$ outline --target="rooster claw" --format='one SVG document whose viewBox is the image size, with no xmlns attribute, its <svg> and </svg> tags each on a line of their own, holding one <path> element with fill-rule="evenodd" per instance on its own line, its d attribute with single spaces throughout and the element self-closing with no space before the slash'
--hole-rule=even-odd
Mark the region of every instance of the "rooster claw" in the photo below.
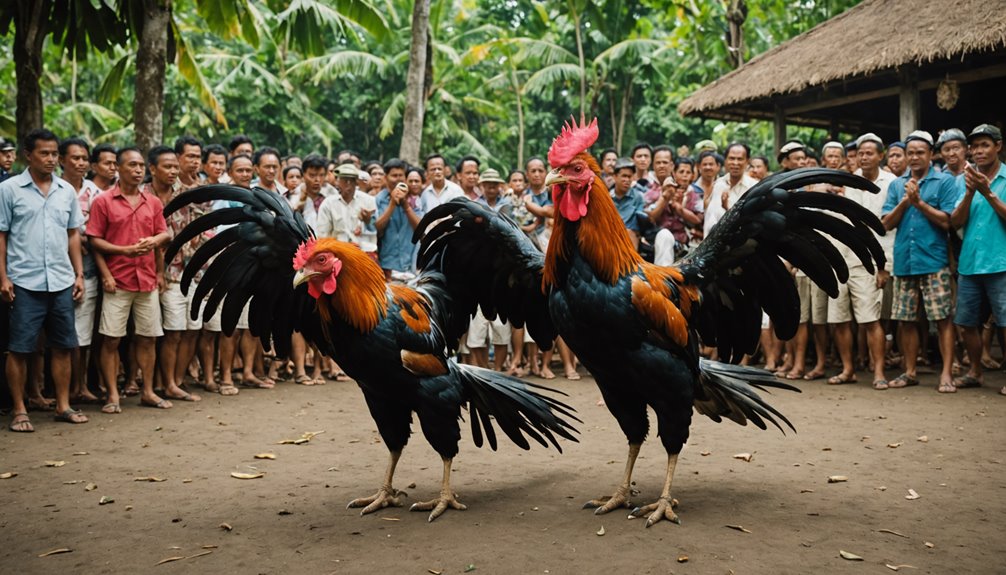
<svg viewBox="0 0 1006 575">
<path fill-rule="evenodd" d="M 410 507 L 409 511 L 431 511 L 427 522 L 432 522 L 446 511 L 448 508 L 461 511 L 466 510 L 467 506 L 457 501 L 456 494 L 450 493 L 441 493 L 440 498 L 424 502 L 419 502 L 415 503 Z"/>
<path fill-rule="evenodd" d="M 629 507 L 630 504 L 626 496 L 627 489 L 619 488 L 613 496 L 606 496 L 601 498 L 588 501 L 582 506 L 582 509 L 595 509 L 594 514 L 599 515 L 607 513 L 615 509 L 623 507 Z"/>
<path fill-rule="evenodd" d="M 656 503 L 651 504 L 641 507 L 637 507 L 629 514 L 629 518 L 638 518 L 649 514 L 645 526 L 647 528 L 664 519 L 668 520 L 679 525 L 681 524 L 680 518 L 674 513 L 673 509 L 678 506 L 678 500 L 661 497 Z"/>
<path fill-rule="evenodd" d="M 354 499 L 347 504 L 347 509 L 352 508 L 364 507 L 360 514 L 362 516 L 387 507 L 402 507 L 401 496 L 407 497 L 408 493 L 388 487 L 382 487 L 375 495 L 368 497 Z"/>
</svg>

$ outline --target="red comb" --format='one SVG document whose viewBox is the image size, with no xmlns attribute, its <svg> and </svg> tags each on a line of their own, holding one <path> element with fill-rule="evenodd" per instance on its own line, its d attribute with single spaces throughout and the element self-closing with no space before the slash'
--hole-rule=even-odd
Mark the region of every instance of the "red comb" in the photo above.
<svg viewBox="0 0 1006 575">
<path fill-rule="evenodd" d="M 586 150 L 595 143 L 598 137 L 597 118 L 587 125 L 581 117 L 581 125 L 577 125 L 575 119 L 571 117 L 565 124 L 559 135 L 555 138 L 548 152 L 548 160 L 552 168 L 557 168 L 568 163 L 578 154 Z"/>
<path fill-rule="evenodd" d="M 315 238 L 310 238 L 305 242 L 301 243 L 297 250 L 293 259 L 293 264 L 294 270 L 300 270 L 306 265 L 315 248 L 316 242 Z"/>
</svg>

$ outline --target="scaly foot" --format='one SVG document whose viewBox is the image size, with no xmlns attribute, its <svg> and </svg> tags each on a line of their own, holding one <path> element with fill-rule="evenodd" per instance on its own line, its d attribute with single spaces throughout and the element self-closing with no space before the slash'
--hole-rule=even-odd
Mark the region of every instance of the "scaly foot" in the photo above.
<svg viewBox="0 0 1006 575">
<path fill-rule="evenodd" d="M 678 507 L 678 500 L 661 497 L 657 502 L 641 507 L 637 507 L 630 513 L 630 517 L 641 517 L 648 514 L 647 520 L 645 524 L 647 528 L 663 519 L 666 519 L 676 524 L 680 524 L 680 518 L 674 513 L 673 508 Z"/>
<path fill-rule="evenodd" d="M 399 491 L 389 486 L 382 486 L 376 494 L 372 496 L 352 500 L 347 506 L 347 508 L 353 508 L 364 507 L 360 514 L 361 516 L 390 506 L 395 507 L 399 507 L 403 506 L 400 496 L 407 496 L 406 492 Z"/>
<path fill-rule="evenodd" d="M 586 502 L 581 509 L 595 509 L 594 515 L 601 515 L 618 508 L 626 508 L 630 506 L 629 498 L 629 490 L 627 486 L 621 485 L 612 496 L 608 496 Z"/>
<path fill-rule="evenodd" d="M 441 492 L 439 498 L 424 502 L 419 502 L 414 504 L 410 507 L 410 511 L 431 511 L 427 522 L 431 522 L 444 513 L 449 508 L 461 511 L 466 510 L 467 506 L 458 502 L 456 494 L 449 492 Z"/>
</svg>

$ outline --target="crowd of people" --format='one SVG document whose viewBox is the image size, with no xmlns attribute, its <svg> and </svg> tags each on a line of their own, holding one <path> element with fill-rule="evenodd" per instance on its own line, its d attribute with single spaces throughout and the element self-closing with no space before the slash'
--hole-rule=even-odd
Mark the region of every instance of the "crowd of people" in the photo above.
<svg viewBox="0 0 1006 575">
<path fill-rule="evenodd" d="M 162 208 L 180 193 L 201 185 L 223 183 L 280 194 L 319 235 L 355 243 L 381 265 L 388 281 L 406 281 L 415 274 L 417 249 L 410 239 L 424 213 L 457 197 L 479 202 L 512 219 L 543 251 L 549 240 L 553 215 L 545 160 L 536 156 L 504 175 L 470 154 L 452 162 L 438 153 L 427 156 L 419 167 L 401 160 L 365 161 L 348 149 L 330 159 L 314 153 L 301 158 L 235 135 L 225 147 L 186 136 L 144 152 L 130 145 L 117 148 L 35 129 L 19 145 L 24 171 L 11 174 L 18 146 L 0 139 L 0 296 L 8 309 L 5 374 L 12 401 L 11 431 L 32 432 L 28 408 L 53 410 L 57 421 L 84 423 L 88 417 L 70 403 L 97 403 L 104 414 L 121 413 L 123 396 L 139 395 L 139 405 L 170 410 L 174 402 L 203 400 L 193 389 L 235 397 L 240 387 L 268 389 L 285 380 L 309 386 L 346 378 L 337 365 L 295 333 L 290 358 L 270 357 L 248 327 L 247 306 L 233 333 L 223 332 L 219 314 L 190 313 L 200 274 L 196 273 L 187 292 L 182 290 L 185 265 L 213 234 L 203 234 L 186 243 L 173 261 L 163 261 L 167 244 L 194 218 L 232 205 L 226 201 L 184 208 L 165 217 Z M 879 194 L 821 184 L 797 192 L 842 194 L 877 215 L 889 233 L 879 238 L 889 263 L 872 274 L 851 250 L 835 242 L 851 272 L 833 300 L 797 269 L 792 270 L 801 302 L 799 331 L 791 341 L 778 341 L 766 316 L 757 359 L 781 378 L 851 383 L 866 369 L 876 390 L 918 385 L 918 365 L 927 363 L 930 327 L 940 360 L 939 393 L 983 384 L 983 370 L 999 368 L 991 352 L 1006 320 L 1006 192 L 1001 131 L 984 123 L 969 132 L 948 128 L 936 138 L 921 130 L 888 145 L 871 132 L 849 142 L 828 141 L 819 152 L 796 140 L 783 144 L 775 158 L 782 172 L 817 165 L 859 174 L 880 188 Z M 600 153 L 601 176 L 638 251 L 658 265 L 670 265 L 700 242 L 743 194 L 770 173 L 770 160 L 738 141 L 721 150 L 709 139 L 690 148 L 637 143 L 626 158 L 609 148 Z M 541 353 L 524 331 L 477 313 L 461 343 L 460 360 L 514 374 L 554 378 L 551 351 Z M 560 340 L 556 346 L 566 378 L 579 379 L 576 359 Z M 50 374 L 55 399 L 43 395 L 43 374 Z M 888 380 L 892 367 L 902 374 Z"/>
</svg>

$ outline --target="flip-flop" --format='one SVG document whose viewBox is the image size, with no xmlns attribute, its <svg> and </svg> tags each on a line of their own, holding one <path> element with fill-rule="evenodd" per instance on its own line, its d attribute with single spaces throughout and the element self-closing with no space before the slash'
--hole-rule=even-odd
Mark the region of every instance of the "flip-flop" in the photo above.
<svg viewBox="0 0 1006 575">
<path fill-rule="evenodd" d="M 953 381 L 953 386 L 959 389 L 966 388 L 982 387 L 982 383 L 979 379 L 973 376 L 969 375 L 964 375 L 966 376 L 955 378 Z"/>
<path fill-rule="evenodd" d="M 573 372 L 566 373 L 565 376 L 566 379 L 572 381 L 576 381 L 581 379 L 581 376 L 575 371 L 571 371 Z"/>
<path fill-rule="evenodd" d="M 122 413 L 121 406 L 117 403 L 107 403 L 101 408 L 101 412 L 105 414 L 118 414 Z"/>
<path fill-rule="evenodd" d="M 889 385 L 887 381 L 883 379 L 876 379 L 872 385 L 874 390 L 885 390 L 889 389 Z"/>
<path fill-rule="evenodd" d="M 171 400 L 191 402 L 196 402 L 201 401 L 201 397 L 197 397 L 192 395 L 191 393 L 185 392 L 184 395 L 176 397 L 168 395 L 167 399 Z"/>
<path fill-rule="evenodd" d="M 232 384 L 225 384 L 219 386 L 219 394 L 223 396 L 234 396 L 239 393 L 239 389 Z"/>
<path fill-rule="evenodd" d="M 88 419 L 84 415 L 82 411 L 70 408 L 62 412 L 57 411 L 54 415 L 54 420 L 58 422 L 64 422 L 74 424 L 80 424 L 87 423 Z M 73 418 L 78 415 L 84 417 L 83 421 L 74 420 Z"/>
<path fill-rule="evenodd" d="M 17 412 L 12 414 L 13 417 L 9 426 L 10 431 L 21 433 L 30 433 L 35 431 L 29 418 L 27 412 Z"/>
<path fill-rule="evenodd" d="M 910 376 L 906 373 L 903 373 L 896 378 L 888 382 L 889 388 L 901 388 L 919 385 L 919 381 L 915 376 Z"/>
<path fill-rule="evenodd" d="M 151 403 L 141 399 L 140 406 L 158 409 L 169 409 L 172 407 L 166 399 L 161 399 L 155 403 Z"/>
<path fill-rule="evenodd" d="M 314 385 L 314 379 L 308 375 L 304 374 L 296 377 L 294 383 L 309 386 Z"/>
<path fill-rule="evenodd" d="M 828 379 L 827 382 L 830 385 L 853 384 L 857 382 L 857 379 L 855 375 L 850 376 L 846 376 L 842 374 L 839 374 Z"/>
<path fill-rule="evenodd" d="M 940 393 L 956 393 L 957 389 L 952 382 L 940 382 L 936 389 Z"/>
<path fill-rule="evenodd" d="M 820 379 L 826 375 L 826 372 L 816 371 L 811 371 L 804 375 L 803 379 L 807 381 L 812 381 Z"/>
</svg>

